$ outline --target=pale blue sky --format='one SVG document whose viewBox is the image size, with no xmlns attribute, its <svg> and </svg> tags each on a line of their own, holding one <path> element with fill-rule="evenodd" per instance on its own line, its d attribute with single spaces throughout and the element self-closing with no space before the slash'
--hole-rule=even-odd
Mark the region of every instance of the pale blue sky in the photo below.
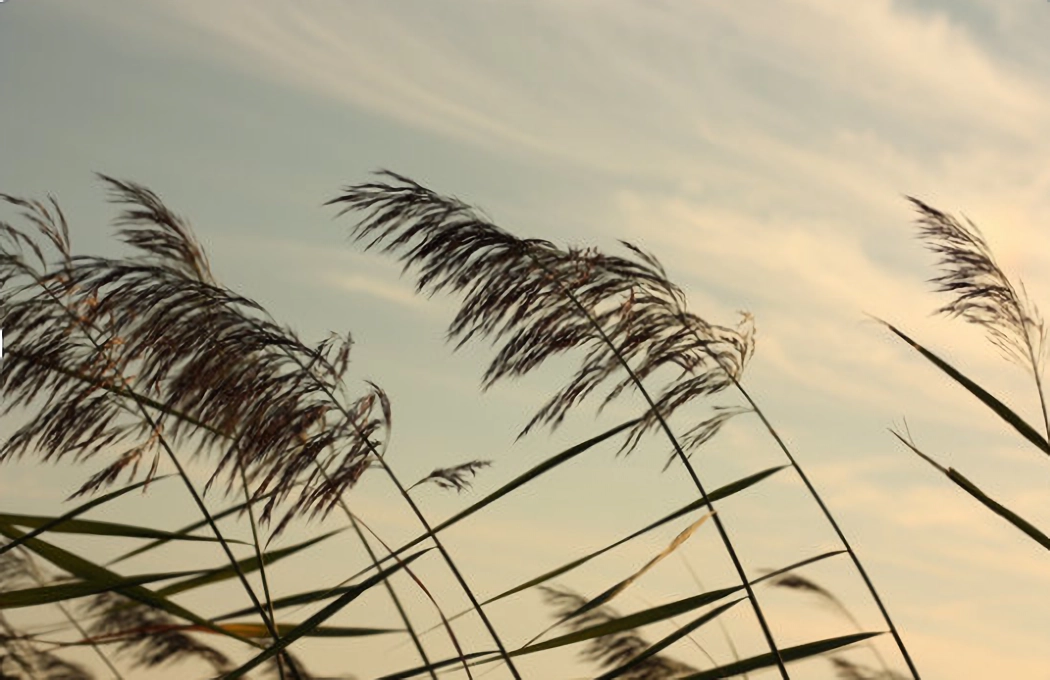
<svg viewBox="0 0 1050 680">
<path fill-rule="evenodd" d="M 586 409 L 551 439 L 541 434 L 513 445 L 513 435 L 558 383 L 557 369 L 477 396 L 486 350 L 477 347 L 452 356 L 442 340 L 452 301 L 416 299 L 392 263 L 345 242 L 350 224 L 321 203 L 386 167 L 484 208 L 495 222 L 522 235 L 610 248 L 623 237 L 656 252 L 689 296 L 691 309 L 723 323 L 741 308 L 756 314 L 759 345 L 746 382 L 812 476 L 868 566 L 925 678 L 1044 678 L 1050 655 L 1050 559 L 1031 542 L 974 503 L 897 443 L 885 429 L 906 416 L 918 441 L 1045 529 L 1050 526 L 1047 462 L 863 313 L 886 317 L 939 351 L 1036 422 L 1035 393 L 1019 369 L 1004 363 L 976 329 L 928 316 L 944 300 L 929 292 L 930 259 L 915 240 L 905 193 L 978 222 L 1002 263 L 1047 309 L 1050 293 L 1050 4 L 1037 0 L 902 0 L 400 1 L 10 0 L 0 5 L 0 192 L 31 196 L 55 195 L 68 214 L 79 251 L 116 253 L 97 171 L 145 183 L 194 224 L 220 278 L 314 340 L 330 329 L 355 333 L 355 377 L 373 379 L 390 392 L 396 413 L 391 459 L 406 480 L 470 458 L 493 458 L 475 493 L 488 491 L 550 454 L 633 412 L 627 402 L 595 424 Z M 628 532 L 692 498 L 677 467 L 661 476 L 665 447 L 656 441 L 625 462 L 602 450 L 450 536 L 478 590 L 488 595 Z M 832 536 L 792 476 L 783 474 L 721 510 L 751 569 L 779 566 L 833 546 Z M 741 418 L 701 455 L 702 472 L 711 487 L 780 460 L 755 419 Z M 0 474 L 3 507 L 51 512 L 90 470 L 16 465 Z M 303 646 L 318 672 L 350 670 L 365 678 L 413 663 L 412 654 L 383 642 L 354 644 L 350 655 L 329 643 Z M 381 479 L 368 477 L 353 502 L 392 542 L 417 531 Z M 340 579 L 362 561 L 352 540 L 341 536 L 308 564 L 281 565 L 286 592 L 303 579 Z M 566 582 L 591 596 L 663 547 L 678 525 Z M 785 640 L 842 631 L 802 599 L 766 594 Z M 637 607 L 689 591 L 690 579 L 679 561 L 669 559 L 620 605 Z M 548 622 L 538 597 L 527 594 L 492 611 L 514 645 Z M 162 505 L 136 500 L 114 509 L 171 529 L 193 514 L 172 484 Z M 711 586 L 732 581 L 711 528 L 704 527 L 685 553 Z M 841 591 L 869 626 L 879 621 L 842 562 L 806 572 Z M 526 667 L 538 677 L 581 677 L 571 653 Z M 467 499 L 425 490 L 420 500 L 436 519 L 462 506 Z M 397 622 L 379 595 L 346 620 Z M 461 603 L 435 562 L 427 572 L 453 612 Z M 744 648 L 760 650 L 746 615 L 731 623 Z M 406 583 L 422 621 L 434 615 Z M 702 664 L 694 649 L 681 647 L 680 658 Z M 818 662 L 804 676 L 828 677 Z M 713 634 L 712 654 L 726 654 Z"/>
</svg>

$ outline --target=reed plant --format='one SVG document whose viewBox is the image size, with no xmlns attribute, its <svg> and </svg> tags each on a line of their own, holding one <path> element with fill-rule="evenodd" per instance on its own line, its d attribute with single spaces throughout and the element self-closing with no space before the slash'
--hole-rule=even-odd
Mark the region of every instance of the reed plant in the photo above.
<svg viewBox="0 0 1050 680">
<path fill-rule="evenodd" d="M 779 433 L 742 383 L 755 349 L 754 320 L 745 313 L 736 325 L 720 325 L 693 312 L 656 257 L 629 242 L 616 255 L 514 236 L 457 199 L 442 196 L 401 175 L 383 171 L 375 181 L 349 186 L 328 204 L 357 217 L 351 240 L 400 260 L 422 294 L 448 293 L 460 300 L 448 334 L 457 347 L 487 341 L 496 351 L 483 376 L 482 388 L 526 376 L 562 354 L 580 359 L 576 368 L 528 420 L 518 437 L 556 429 L 586 401 L 601 409 L 634 394 L 646 407 L 633 417 L 551 456 L 440 523 L 433 522 L 410 492 L 421 483 L 462 491 L 489 461 L 445 462 L 415 483 L 402 479 L 388 453 L 392 404 L 381 386 L 368 381 L 352 392 L 345 380 L 352 344 L 349 334 L 309 344 L 255 302 L 220 284 L 188 224 L 144 186 L 100 175 L 120 213 L 117 235 L 134 253 L 125 258 L 73 255 L 66 219 L 56 203 L 0 195 L 29 228 L 0 221 L 0 314 L 5 330 L 5 354 L 0 365 L 0 413 L 29 415 L 0 448 L 0 461 L 23 458 L 103 465 L 74 494 L 81 504 L 56 516 L 0 513 L 0 654 L 0 677 L 85 679 L 95 674 L 63 658 L 62 649 L 87 645 L 115 678 L 139 668 L 191 662 L 208 667 L 207 677 L 239 678 L 260 669 L 282 679 L 313 677 L 290 648 L 304 636 L 404 635 L 418 659 L 383 678 L 432 677 L 451 671 L 472 679 L 494 668 L 521 679 L 516 659 L 578 644 L 603 678 L 723 678 L 769 669 L 789 679 L 791 663 L 813 657 L 827 657 L 841 678 L 898 678 L 897 659 L 914 679 L 921 677 L 879 594 L 834 516 Z M 662 440 L 671 452 L 667 466 L 690 479 L 696 497 L 673 512 L 626 531 L 620 539 L 483 599 L 441 534 L 590 450 L 618 438 L 624 456 L 645 440 Z M 789 587 L 808 564 L 838 558 L 857 573 L 877 607 L 899 654 L 873 671 L 840 654 L 883 633 L 861 630 L 790 646 L 776 640 L 760 598 L 760 584 Z M 752 572 L 715 504 L 760 486 L 778 472 L 797 476 L 839 539 L 840 547 L 758 575 Z M 337 584 L 285 594 L 272 593 L 266 569 L 276 561 L 307 553 L 334 532 L 277 550 L 268 543 L 293 524 L 334 514 L 342 517 L 371 565 Z M 620 615 L 610 605 L 694 535 L 711 527 L 734 568 L 736 583 Z M 733 418 L 753 413 L 784 455 L 784 462 L 712 489 L 691 457 Z M 158 482 L 164 464 L 201 518 L 178 531 L 87 519 L 89 511 Z M 643 567 L 585 597 L 549 583 L 685 517 L 690 523 Z M 416 537 L 394 547 L 353 509 L 355 487 L 370 468 L 386 477 L 420 526 Z M 744 607 L 767 651 L 727 662 L 706 654 L 687 663 L 666 655 L 673 644 L 705 634 L 729 612 Z M 223 561 L 208 568 L 129 574 L 114 567 L 128 558 L 180 540 L 214 545 Z M 512 645 L 485 608 L 535 589 L 555 611 L 554 625 Z M 403 628 L 333 626 L 329 621 L 372 588 L 383 589 Z M 58 545 L 52 537 L 63 533 L 144 539 L 145 545 L 104 565 Z M 232 612 L 197 612 L 176 596 L 223 583 L 236 584 L 252 605 Z M 452 614 L 416 568 L 435 562 L 449 573 L 471 608 Z M 8 609 L 58 607 L 64 620 L 48 628 L 20 628 Z M 439 623 L 424 630 L 405 598 L 429 602 Z M 476 616 L 490 642 L 463 639 L 456 620 Z M 986 323 L 1009 339 L 1010 320 L 1029 330 L 1031 316 L 1007 316 Z M 206 463 L 211 476 L 200 489 L 186 469 L 189 458 Z M 219 524 L 237 518 L 252 537 L 241 545 Z M 672 620 L 673 631 L 653 644 L 640 629 Z M 699 419 L 689 415 L 715 397 L 735 398 Z M 229 507 L 211 510 L 203 499 L 209 489 L 224 495 Z M 435 657 L 431 631 L 439 632 L 453 653 Z M 694 423 L 677 433 L 670 423 L 675 414 Z M 237 661 L 214 641 L 242 646 Z M 1050 453 L 1044 437 L 1024 435 Z M 914 344 L 943 370 L 953 370 Z M 945 472 L 971 493 L 957 473 Z M 288 621 L 303 606 L 312 612 Z"/>
<path fill-rule="evenodd" d="M 915 198 L 908 197 L 918 214 L 919 238 L 936 257 L 940 274 L 931 280 L 939 293 L 948 293 L 952 299 L 935 312 L 953 318 L 959 318 L 982 329 L 1004 359 L 1020 368 L 1032 379 L 1042 432 L 966 374 L 889 322 L 878 320 L 937 369 L 976 398 L 1040 454 L 1050 457 L 1050 420 L 1043 381 L 1047 346 L 1046 326 L 1036 306 L 1029 298 L 1023 283 L 1014 284 L 998 263 L 981 230 L 967 218 L 962 221 Z M 994 498 L 954 467 L 945 466 L 919 448 L 905 422 L 904 427 L 891 430 L 899 441 L 970 496 L 1044 548 L 1050 551 L 1050 539 L 1045 532 Z"/>
</svg>

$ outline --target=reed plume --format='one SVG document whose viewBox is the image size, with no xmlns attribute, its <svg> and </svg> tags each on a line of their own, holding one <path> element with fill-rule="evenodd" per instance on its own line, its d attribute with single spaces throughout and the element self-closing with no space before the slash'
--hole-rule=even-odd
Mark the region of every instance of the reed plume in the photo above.
<svg viewBox="0 0 1050 680">
<path fill-rule="evenodd" d="M 952 294 L 952 300 L 935 311 L 939 314 L 961 318 L 984 329 L 988 338 L 1008 360 L 1020 366 L 1032 375 L 1038 394 L 1046 435 L 1050 438 L 1050 419 L 1042 383 L 1047 344 L 1046 326 L 1035 304 L 1029 299 L 1022 281 L 1015 286 L 999 265 L 978 226 L 968 219 L 964 223 L 916 198 L 907 197 L 918 212 L 919 237 L 930 251 L 937 255 L 937 265 L 943 273 L 931 279 L 937 291 Z"/>
<path fill-rule="evenodd" d="M 683 291 L 669 279 L 656 257 L 623 240 L 626 257 L 607 255 L 595 249 L 560 249 L 548 241 L 518 238 L 479 216 L 471 207 L 455 198 L 444 197 L 396 173 L 384 170 L 378 174 L 394 183 L 367 183 L 351 187 L 328 203 L 341 206 L 339 216 L 354 210 L 368 214 L 352 229 L 352 238 L 384 253 L 398 255 L 404 270 L 417 269 L 417 291 L 431 294 L 446 292 L 462 295 L 462 303 L 447 332 L 458 349 L 475 338 L 501 344 L 481 379 L 485 390 L 499 381 L 524 375 L 555 356 L 580 348 L 587 353 L 573 376 L 527 422 L 518 437 L 543 424 L 556 429 L 570 411 L 603 385 L 607 386 L 599 410 L 664 367 L 679 373 L 654 398 L 656 407 L 631 429 L 622 450 L 630 453 L 644 434 L 694 399 L 717 394 L 732 384 L 730 376 L 740 377 L 755 348 L 753 318 L 745 313 L 736 328 L 712 324 L 687 309 Z M 722 423 L 745 409 L 725 409 L 715 421 L 698 424 L 680 436 L 688 451 L 701 446 Z M 634 377 L 623 372 L 623 362 L 630 364 Z M 581 309 L 591 310 L 591 318 L 581 314 Z"/>
<path fill-rule="evenodd" d="M 787 447 L 739 381 L 755 349 L 753 317 L 744 312 L 735 328 L 714 324 L 687 309 L 684 294 L 669 278 L 656 256 L 622 240 L 623 256 L 608 255 L 592 248 L 560 248 L 546 240 L 518 238 L 495 225 L 459 199 L 442 196 L 395 172 L 378 172 L 382 180 L 348 187 L 328 204 L 341 206 L 339 216 L 353 210 L 364 214 L 350 232 L 353 240 L 398 258 L 405 272 L 415 270 L 417 292 L 458 294 L 462 300 L 447 335 L 459 348 L 473 339 L 489 340 L 497 350 L 482 378 L 484 389 L 501 380 L 522 376 L 552 358 L 575 349 L 585 353 L 576 372 L 527 422 L 518 437 L 543 424 L 556 429 L 569 412 L 604 386 L 605 393 L 598 403 L 598 411 L 628 391 L 640 394 L 650 407 L 629 431 L 620 451 L 631 453 L 645 433 L 662 430 L 706 503 L 708 496 L 688 457 L 736 415 L 754 411 L 774 438 L 835 531 L 880 610 L 914 678 L 920 677 L 877 591 L 833 516 Z M 714 414 L 676 437 L 666 420 L 697 399 L 717 395 L 732 385 L 743 397 L 747 405 L 715 407 Z M 750 601 L 782 678 L 788 677 L 781 655 L 732 543 L 717 514 L 713 521 Z M 676 373 L 652 394 L 643 382 L 667 368 Z"/>
<path fill-rule="evenodd" d="M 144 462 L 149 478 L 157 472 L 161 435 L 177 446 L 194 439 L 196 456 L 215 455 L 209 486 L 225 474 L 225 492 L 239 487 L 238 466 L 242 466 L 256 499 L 267 495 L 261 518 L 268 521 L 277 506 L 292 501 L 275 534 L 294 516 L 326 514 L 367 468 L 370 449 L 382 437 L 385 420 L 377 406 L 386 398 L 375 384 L 340 410 L 330 395 L 346 395 L 343 383 L 352 341 L 335 336 L 311 347 L 267 316 L 259 304 L 224 287 L 214 279 L 204 252 L 186 222 L 165 207 L 153 192 L 137 184 L 100 176 L 109 188 L 109 201 L 128 206 L 120 216 L 118 235 L 136 254 L 123 259 L 72 255 L 66 221 L 57 206 L 0 195 L 7 203 L 18 206 L 58 256 L 51 262 L 35 239 L 9 224 L 0 222 L 0 314 L 6 322 L 8 353 L 0 379 L 1 415 L 42 398 L 47 405 L 0 446 L 0 462 L 34 452 L 44 460 L 91 461 L 104 450 L 122 445 L 123 451 L 82 486 L 79 493 L 94 492 L 111 484 L 126 472 L 133 479 Z M 141 418 L 128 422 L 130 393 L 162 398 L 151 409 L 156 429 Z M 316 464 L 327 450 L 340 451 L 324 478 Z M 25 256 L 32 252 L 38 265 Z"/>
</svg>

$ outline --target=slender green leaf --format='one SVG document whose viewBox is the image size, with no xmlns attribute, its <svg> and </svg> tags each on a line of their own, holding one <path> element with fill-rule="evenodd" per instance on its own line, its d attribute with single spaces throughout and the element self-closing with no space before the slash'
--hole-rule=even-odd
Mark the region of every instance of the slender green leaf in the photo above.
<svg viewBox="0 0 1050 680">
<path fill-rule="evenodd" d="M 896 432 L 892 432 L 898 439 L 914 452 L 968 493 L 994 512 L 1005 519 L 1044 547 L 1050 550 L 1050 538 L 1036 527 L 1023 518 L 990 497 L 961 473 L 953 468 L 946 468 L 918 449 L 913 442 Z"/>
<path fill-rule="evenodd" d="M 148 484 L 158 482 L 173 475 L 166 475 L 161 477 L 157 477 L 152 480 L 145 480 L 108 493 L 93 499 L 83 504 L 26 534 L 22 538 L 8 543 L 0 547 L 0 555 L 22 544 L 24 541 L 42 534 L 47 531 L 53 526 L 74 518 L 88 511 L 93 508 L 115 499 L 131 491 L 142 487 Z"/>
<path fill-rule="evenodd" d="M 402 560 L 398 563 L 370 577 L 346 592 L 334 601 L 278 639 L 261 653 L 239 667 L 223 676 L 223 680 L 233 680 L 241 677 L 246 673 L 282 651 L 298 639 L 309 634 L 320 626 L 323 622 L 343 609 L 351 602 L 373 586 L 383 581 L 431 549 L 425 549 Z"/>
<path fill-rule="evenodd" d="M 161 538 L 126 553 L 108 562 L 106 566 L 110 566 L 157 548 L 167 543 L 169 539 Z M 187 535 L 201 528 L 208 526 L 207 519 L 202 519 L 172 533 L 177 536 Z M 212 515 L 213 520 L 217 521 L 229 515 L 242 510 L 248 506 L 247 502 L 243 502 Z M 276 491 L 272 491 L 252 500 L 253 503 L 261 501 L 273 495 Z"/>
<path fill-rule="evenodd" d="M 404 632 L 404 629 L 329 626 L 320 626 L 303 635 L 307 637 L 358 637 L 379 635 Z M 267 627 L 262 624 L 246 622 L 233 622 L 221 625 L 223 629 L 248 637 L 258 639 L 271 637 Z M 298 624 L 275 623 L 279 635 L 287 635 L 296 628 Z"/>
<path fill-rule="evenodd" d="M 693 535 L 705 521 L 715 514 L 710 512 L 694 522 L 677 536 L 668 546 L 645 564 L 641 569 L 637 570 L 629 577 L 620 581 L 597 596 L 586 602 L 574 611 L 562 617 L 542 632 L 531 638 L 527 644 L 531 643 L 551 630 L 564 624 L 570 620 L 596 608 L 603 606 L 623 592 L 648 571 L 678 548 Z"/>
<path fill-rule="evenodd" d="M 883 634 L 870 632 L 825 639 L 780 650 L 780 655 L 785 663 L 812 657 Z M 739 674 L 772 666 L 776 663 L 774 656 L 770 652 L 686 676 L 679 680 L 714 680 L 720 678 L 728 678 Z"/>
<path fill-rule="evenodd" d="M 43 605 L 93 595 L 126 587 L 177 578 L 200 573 L 199 571 L 181 571 L 175 572 L 146 574 L 124 577 L 67 583 L 11 591 L 0 593 L 0 609 L 7 609 Z"/>
<path fill-rule="evenodd" d="M 628 631 L 686 613 L 715 602 L 743 589 L 743 585 L 724 588 L 681 599 L 670 603 L 653 607 L 609 621 L 553 638 L 547 641 L 530 645 L 514 651 L 511 655 L 534 653 L 592 639 L 606 635 Z"/>
<path fill-rule="evenodd" d="M 588 602 L 572 615 L 575 616 L 604 605 L 623 592 L 646 573 L 687 541 L 699 528 L 703 524 L 715 514 L 713 512 L 709 512 L 684 530 L 663 550 L 647 562 L 644 566 Z"/>
<path fill-rule="evenodd" d="M 174 533 L 145 527 L 92 520 L 65 519 L 45 516 L 36 516 L 7 513 L 0 513 L 0 522 L 22 527 L 31 527 L 54 533 L 64 533 L 85 534 L 110 537 L 125 537 L 210 542 L 217 542 L 215 537 L 179 535 Z M 226 540 L 231 543 L 247 544 L 245 541 Z"/>
<path fill-rule="evenodd" d="M 530 654 L 581 642 L 612 634 L 628 631 L 673 617 L 713 603 L 738 591 L 743 590 L 743 586 L 735 586 L 712 591 L 648 609 L 563 635 L 544 642 L 526 646 L 510 652 L 509 656 L 514 657 Z M 379 680 L 392 680 L 412 677 L 458 662 L 460 657 L 456 657 L 384 677 Z M 489 658 L 473 661 L 471 666 L 484 664 L 502 660 L 499 655 Z M 495 652 L 484 652 L 477 655 L 491 655 Z"/>
<path fill-rule="evenodd" d="M 441 523 L 433 527 L 433 532 L 423 533 L 379 560 L 379 565 L 392 559 L 432 536 L 452 526 L 543 474 L 581 454 L 600 443 L 635 425 L 639 419 L 635 419 L 623 423 L 551 457 L 517 477 L 474 504 Z M 374 567 L 368 567 L 351 576 L 351 579 L 359 577 L 370 571 Z"/>
<path fill-rule="evenodd" d="M 751 581 L 751 585 L 756 585 L 768 579 L 770 579 L 782 574 L 825 559 L 846 553 L 846 550 L 835 550 L 826 552 L 800 561 L 789 566 L 772 571 Z"/>
<path fill-rule="evenodd" d="M 455 657 L 394 673 L 382 676 L 375 680 L 401 680 L 444 668 L 455 664 L 459 664 L 465 660 L 470 660 L 493 655 L 499 655 L 498 651 L 493 650 L 491 651 L 476 652 L 464 654 L 462 657 Z"/>
<path fill-rule="evenodd" d="M 24 548 L 30 550 L 57 567 L 73 575 L 88 581 L 113 582 L 123 577 L 90 561 L 37 538 L 24 540 Z M 255 642 L 222 630 L 204 618 L 140 585 L 116 588 L 115 591 L 127 597 L 180 618 L 190 621 L 246 643 L 257 646 Z M 8 524 L 0 523 L 0 533 L 13 540 L 24 537 L 23 532 Z"/>
<path fill-rule="evenodd" d="M 594 680 L 611 680 L 618 677 L 647 659 L 657 654 L 661 651 L 705 624 L 747 598 L 741 598 L 719 606 L 704 614 L 655 643 L 641 653 L 620 666 L 604 674 Z"/>
<path fill-rule="evenodd" d="M 606 546 L 511 588 L 482 602 L 482 605 L 487 605 L 567 573 L 585 564 L 593 559 L 670 522 L 706 506 L 704 499 L 697 499 L 656 521 Z M 708 497 L 712 503 L 729 497 L 754 485 L 775 473 L 788 467 L 788 464 L 769 468 L 727 484 L 709 493 Z M 451 617 L 450 621 L 470 613 L 474 609 L 466 609 Z M 440 624 L 422 632 L 423 635 L 439 628 Z"/>
<path fill-rule="evenodd" d="M 344 586 L 331 587 L 307 591 L 273 599 L 271 605 L 274 610 L 282 609 L 326 600 L 355 589 L 356 585 L 348 585 Z M 256 612 L 255 607 L 249 607 L 213 617 L 213 621 L 221 621 L 252 614 Z"/>
<path fill-rule="evenodd" d="M 1050 537 L 1031 524 L 1023 518 L 990 497 L 964 476 L 953 468 L 949 468 L 947 475 L 950 479 L 979 501 L 998 515 L 1005 519 L 1045 548 L 1050 550 Z"/>
<path fill-rule="evenodd" d="M 588 562 L 593 559 L 676 519 L 708 505 L 703 499 L 698 499 L 652 523 L 620 539 L 615 542 L 518 585 L 487 600 L 482 604 L 489 604 L 562 575 Z M 719 501 L 746 489 L 788 466 L 783 465 L 767 469 L 718 488 L 708 495 L 711 502 Z"/>
<path fill-rule="evenodd" d="M 894 326 L 880 319 L 876 319 L 920 353 L 928 360 L 961 385 L 1010 425 L 1025 438 L 1046 454 L 1050 456 L 1050 443 L 1016 413 L 973 381 L 942 359 L 919 344 Z"/>
<path fill-rule="evenodd" d="M 157 591 L 158 596 L 167 596 L 227 580 L 237 576 L 237 571 L 232 564 L 212 569 L 200 575 L 182 582 L 167 586 Z M 295 545 L 265 553 L 263 557 L 267 565 L 306 549 L 344 530 L 339 529 Z M 247 574 L 258 569 L 260 563 L 257 555 L 241 560 L 237 563 L 243 573 Z"/>
</svg>

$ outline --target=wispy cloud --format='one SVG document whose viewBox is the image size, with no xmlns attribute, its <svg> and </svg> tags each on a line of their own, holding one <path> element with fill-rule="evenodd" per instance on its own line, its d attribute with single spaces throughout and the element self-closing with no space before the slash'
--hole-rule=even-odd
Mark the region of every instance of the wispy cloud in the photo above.
<svg viewBox="0 0 1050 680">
<path fill-rule="evenodd" d="M 527 8 L 454 2 L 403 12 L 388 3 L 317 3 L 312 8 L 239 0 L 224 3 L 166 2 L 163 8 L 211 39 L 205 49 L 241 68 L 292 87 L 359 106 L 422 128 L 466 140 L 626 170 L 641 162 L 644 168 L 675 171 L 691 165 L 689 149 L 698 145 L 735 145 L 758 129 L 800 133 L 800 146 L 857 126 L 893 131 L 925 146 L 974 139 L 974 133 L 1018 141 L 1030 139 L 1046 129 L 1049 91 L 1045 84 L 1015 73 L 995 58 L 963 24 L 945 12 L 888 0 L 845 6 L 832 0 L 743 1 L 734 3 L 665 2 L 654 6 L 619 0 L 603 3 L 536 2 Z"/>
<path fill-rule="evenodd" d="M 259 237 L 247 238 L 220 234 L 212 238 L 215 251 L 222 256 L 236 255 L 239 260 L 245 258 L 266 269 L 279 269 L 290 280 L 351 294 L 369 297 L 419 313 L 430 315 L 441 313 L 438 305 L 415 293 L 413 285 L 406 279 L 391 282 L 391 275 L 398 270 L 397 264 L 377 256 L 363 254 L 344 244 L 333 247 L 281 237 Z"/>
<path fill-rule="evenodd" d="M 900 193 L 910 192 L 980 218 L 1007 267 L 1016 262 L 1038 273 L 1050 259 L 1023 246 L 1040 233 L 1032 217 L 1050 216 L 1050 174 L 1044 163 L 1050 137 L 1050 86 L 1011 68 L 956 17 L 940 10 L 885 0 L 847 7 L 833 0 L 719 3 L 671 2 L 649 5 L 619 0 L 602 4 L 541 2 L 528 9 L 454 2 L 403 13 L 384 3 L 322 3 L 324 10 L 236 0 L 220 5 L 186 2 L 157 4 L 209 41 L 205 48 L 231 65 L 282 85 L 378 113 L 417 128 L 508 153 L 583 165 L 595 171 L 660 182 L 662 196 L 645 196 L 644 214 L 662 213 L 637 230 L 648 239 L 694 248 L 697 236 L 673 225 L 709 219 L 713 237 L 739 249 L 743 243 L 767 264 L 800 272 L 815 293 L 857 301 L 861 291 L 874 285 L 900 302 L 907 285 L 886 288 L 896 271 L 866 255 L 876 233 L 905 233 L 901 223 L 909 218 Z M 763 252 L 786 253 L 777 266 Z"/>
<path fill-rule="evenodd" d="M 615 0 L 603 4 L 539 2 L 529 8 L 454 2 L 403 12 L 386 3 L 321 3 L 309 9 L 264 1 L 233 0 L 223 3 L 163 2 L 154 7 L 191 30 L 155 36 L 181 50 L 204 50 L 224 63 L 290 89 L 366 110 L 428 132 L 539 161 L 569 163 L 640 185 L 659 186 L 663 195 L 645 197 L 647 213 L 664 198 L 670 213 L 638 231 L 671 246 L 694 247 L 696 235 L 672 232 L 684 199 L 692 199 L 691 213 L 706 211 L 721 240 L 738 244 L 736 228 L 746 221 L 753 251 L 787 248 L 793 267 L 832 296 L 857 295 L 856 275 L 844 286 L 841 274 L 862 263 L 868 284 L 890 280 L 889 262 L 862 262 L 876 234 L 899 234 L 907 213 L 900 194 L 913 192 L 947 209 L 964 210 L 982 221 L 1006 267 L 1017 264 L 1035 273 L 1050 268 L 1050 255 L 1024 247 L 1039 235 L 1038 217 L 1050 218 L 1050 175 L 1044 161 L 1050 145 L 1050 89 L 1044 81 L 1012 68 L 956 16 L 920 5 L 882 0 L 847 7 L 833 0 L 639 3 Z"/>
<path fill-rule="evenodd" d="M 374 297 L 380 300 L 413 309 L 413 310 L 426 308 L 426 302 L 412 292 L 411 287 L 393 285 L 380 278 L 374 278 L 368 276 L 327 271 L 317 275 L 319 280 L 338 289 L 352 293 Z"/>
</svg>

